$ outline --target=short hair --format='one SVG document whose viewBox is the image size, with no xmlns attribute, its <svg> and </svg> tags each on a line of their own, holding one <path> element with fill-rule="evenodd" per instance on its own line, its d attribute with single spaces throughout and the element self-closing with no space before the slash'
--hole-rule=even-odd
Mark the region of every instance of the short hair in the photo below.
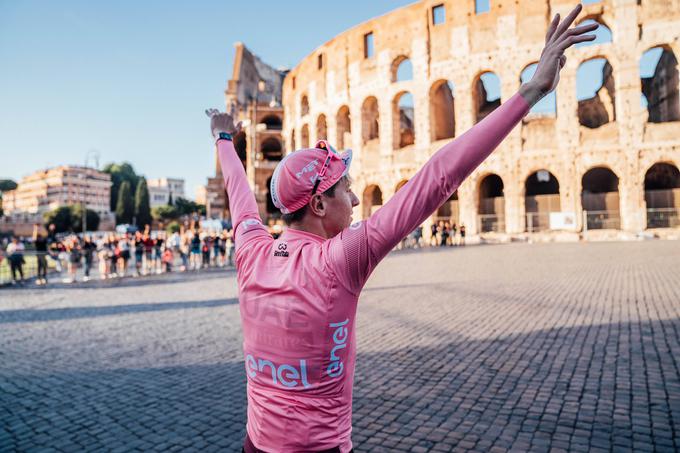
<svg viewBox="0 0 680 453">
<path fill-rule="evenodd" d="M 307 212 L 308 205 L 306 203 L 303 207 L 291 213 L 286 214 L 282 214 L 282 220 L 289 226 L 293 223 L 300 222 L 305 216 Z M 343 176 L 334 184 L 322 193 L 329 197 L 335 197 L 335 191 L 339 183 L 347 178 L 347 176 Z"/>
</svg>

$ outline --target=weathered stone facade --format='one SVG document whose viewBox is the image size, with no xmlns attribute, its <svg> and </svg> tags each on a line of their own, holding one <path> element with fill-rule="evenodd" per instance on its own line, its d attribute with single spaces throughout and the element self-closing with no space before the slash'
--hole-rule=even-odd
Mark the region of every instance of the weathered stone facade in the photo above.
<svg viewBox="0 0 680 453">
<path fill-rule="evenodd" d="M 579 21 L 592 18 L 612 30 L 612 42 L 570 49 L 556 94 L 556 114 L 530 114 L 465 182 L 439 214 L 466 225 L 469 234 L 488 229 L 512 234 L 525 232 L 538 224 L 546 225 L 548 211 L 571 213 L 575 223 L 566 230 L 581 231 L 584 227 L 584 209 L 594 216 L 586 221 L 589 228 L 613 228 L 636 232 L 652 226 L 675 226 L 648 224 L 646 207 L 655 194 L 645 193 L 645 179 L 654 164 L 662 163 L 662 173 L 671 173 L 661 204 L 653 205 L 677 213 L 680 206 L 680 130 L 676 55 L 680 55 L 680 0 L 609 0 L 585 6 Z M 471 128 L 479 119 L 518 91 L 521 71 L 539 59 L 550 18 L 559 11 L 563 18 L 574 5 L 574 1 L 491 0 L 491 12 L 476 14 L 471 1 L 422 1 L 358 25 L 319 47 L 286 75 L 283 86 L 284 136 L 288 150 L 309 146 L 323 133 L 340 148 L 351 147 L 356 154 L 352 170 L 357 193 L 363 202 L 355 215 L 364 217 L 393 195 L 441 146 Z M 592 99 L 577 101 L 576 76 L 580 64 L 596 58 L 605 58 L 603 85 Z M 666 49 L 658 65 L 656 81 L 640 80 L 640 60 L 644 52 L 657 46 Z M 402 93 L 413 95 L 413 145 L 404 134 L 404 111 L 399 104 Z M 500 78 L 500 102 L 488 99 L 479 77 L 490 70 Z M 400 81 L 396 75 L 398 65 L 406 58 L 412 62 L 413 79 Z M 444 5 L 445 22 L 434 25 L 433 8 Z M 643 85 L 650 109 L 640 104 Z M 452 97 L 444 86 L 446 80 L 455 86 Z M 450 120 L 442 121 L 442 115 L 450 115 Z M 375 48 L 366 48 L 369 40 Z"/>
</svg>

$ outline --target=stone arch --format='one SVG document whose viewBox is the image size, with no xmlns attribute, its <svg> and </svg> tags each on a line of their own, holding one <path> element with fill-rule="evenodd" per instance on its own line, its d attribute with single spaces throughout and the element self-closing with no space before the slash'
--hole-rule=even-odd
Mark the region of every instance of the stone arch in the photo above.
<svg viewBox="0 0 680 453">
<path fill-rule="evenodd" d="M 301 129 L 301 149 L 305 149 L 309 148 L 309 128 L 308 124 L 304 124 Z"/>
<path fill-rule="evenodd" d="M 317 119 L 316 126 L 316 140 L 327 140 L 327 126 L 326 117 L 324 114 L 320 114 Z"/>
<path fill-rule="evenodd" d="M 530 109 L 530 113 L 543 116 L 557 116 L 556 90 L 554 90 L 544 97 Z M 520 73 L 520 83 L 523 84 L 529 82 L 534 75 L 537 67 L 537 62 L 533 62 L 525 66 L 523 70 Z"/>
<path fill-rule="evenodd" d="M 413 80 L 413 69 L 411 61 L 406 55 L 401 55 L 393 60 L 391 67 L 391 82 L 400 82 L 402 81 Z"/>
<path fill-rule="evenodd" d="M 307 95 L 303 95 L 301 99 L 300 109 L 301 115 L 302 116 L 309 114 L 309 103 Z"/>
<path fill-rule="evenodd" d="M 349 107 L 344 104 L 338 111 L 336 118 L 336 127 L 337 137 L 336 141 L 338 149 L 344 149 L 350 147 L 348 146 L 351 142 L 351 121 Z"/>
<path fill-rule="evenodd" d="M 373 184 L 367 186 L 364 190 L 362 200 L 362 211 L 364 219 L 368 218 L 371 214 L 383 204 L 382 191 L 378 185 Z"/>
<path fill-rule="evenodd" d="M 430 108 L 431 140 L 434 141 L 455 137 L 455 120 L 454 97 L 454 84 L 446 80 L 438 80 L 431 86 L 430 93 Z"/>
<path fill-rule="evenodd" d="M 261 123 L 265 125 L 268 130 L 281 130 L 282 128 L 282 122 L 281 118 L 277 115 L 268 115 L 264 117 L 261 121 Z"/>
<path fill-rule="evenodd" d="M 588 41 L 575 44 L 574 47 L 579 48 L 595 45 L 609 43 L 613 42 L 613 35 L 611 30 L 602 19 L 601 17 L 595 16 L 583 18 L 576 26 L 593 24 L 594 23 L 598 24 L 598 28 L 592 32 L 588 32 L 595 35 L 596 39 L 592 41 Z"/>
<path fill-rule="evenodd" d="M 606 57 L 598 56 L 582 61 L 577 70 L 577 94 L 579 123 L 586 127 L 594 129 L 616 120 L 615 101 L 615 86 L 613 69 Z"/>
<path fill-rule="evenodd" d="M 478 186 L 478 213 L 480 229 L 481 232 L 505 232 L 505 211 L 504 184 L 502 178 L 493 172 L 480 179 Z"/>
<path fill-rule="evenodd" d="M 394 145 L 394 149 L 400 149 L 415 143 L 415 127 L 414 122 L 415 118 L 413 97 L 410 92 L 405 91 L 396 95 L 393 102 L 393 115 Z"/>
<path fill-rule="evenodd" d="M 582 207 L 586 214 L 585 229 L 620 229 L 620 221 L 619 178 L 608 166 L 595 166 L 586 171 L 582 176 L 581 185 L 582 190 L 581 195 Z"/>
<path fill-rule="evenodd" d="M 395 193 L 401 189 L 408 181 L 408 179 L 404 179 L 400 181 L 399 181 L 395 187 Z"/>
<path fill-rule="evenodd" d="M 460 213 L 458 195 L 457 189 L 437 210 L 435 213 L 435 218 L 432 220 L 439 221 L 448 221 L 454 224 L 460 224 Z"/>
<path fill-rule="evenodd" d="M 550 229 L 550 212 L 561 212 L 559 180 L 548 170 L 541 169 L 530 174 L 526 179 L 524 184 L 526 224 L 526 231 L 530 232 L 546 230 Z"/>
<path fill-rule="evenodd" d="M 364 101 L 362 105 L 362 135 L 363 143 L 366 143 L 370 141 L 379 139 L 379 111 L 377 98 L 373 96 L 369 96 Z"/>
<path fill-rule="evenodd" d="M 283 148 L 281 143 L 279 139 L 275 137 L 268 137 L 263 140 L 260 146 L 260 151 L 264 159 L 270 161 L 280 161 L 283 156 Z"/>
<path fill-rule="evenodd" d="M 472 91 L 474 111 L 474 122 L 476 123 L 480 121 L 484 118 L 501 104 L 501 85 L 500 80 L 496 74 L 491 71 L 484 71 L 477 76 L 473 82 Z"/>
<path fill-rule="evenodd" d="M 641 94 L 641 104 L 648 112 L 648 122 L 657 123 L 676 121 L 680 121 L 680 107 L 678 61 L 672 49 L 666 44 L 647 49 L 640 58 Z"/>
<path fill-rule="evenodd" d="M 667 162 L 657 162 L 650 167 L 645 174 L 644 183 L 645 199 L 647 215 L 647 228 L 663 228 L 680 226 L 680 171 L 673 163 Z"/>
</svg>

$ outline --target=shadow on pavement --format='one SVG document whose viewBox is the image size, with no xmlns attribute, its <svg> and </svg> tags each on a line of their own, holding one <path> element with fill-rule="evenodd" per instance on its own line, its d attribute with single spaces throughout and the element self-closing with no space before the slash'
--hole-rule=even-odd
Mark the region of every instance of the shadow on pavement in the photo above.
<svg viewBox="0 0 680 453">
<path fill-rule="evenodd" d="M 238 304 L 238 298 L 220 299 L 198 301 L 172 302 L 126 305 L 69 307 L 49 309 L 25 309 L 0 311 L 0 324 L 32 322 L 54 321 L 126 314 L 159 311 L 217 307 Z"/>
<path fill-rule="evenodd" d="M 557 328 L 483 340 L 451 341 L 451 336 L 442 336 L 429 347 L 402 346 L 392 350 L 359 354 L 355 376 L 353 434 L 356 451 L 411 451 L 416 445 L 424 449 L 488 451 L 497 446 L 498 451 L 547 451 L 553 448 L 569 451 L 609 450 L 636 451 L 672 451 L 680 446 L 680 378 L 675 357 L 680 357 L 678 337 L 680 319 L 651 322 L 629 322 Z M 244 364 L 240 361 L 207 365 L 55 373 L 47 376 L 9 374 L 0 370 L 0 406 L 5 432 L 0 431 L 0 442 L 6 447 L 23 451 L 51 447 L 66 451 L 135 450 L 238 451 L 245 432 L 246 408 Z M 405 344 L 413 331 L 406 329 Z"/>
</svg>

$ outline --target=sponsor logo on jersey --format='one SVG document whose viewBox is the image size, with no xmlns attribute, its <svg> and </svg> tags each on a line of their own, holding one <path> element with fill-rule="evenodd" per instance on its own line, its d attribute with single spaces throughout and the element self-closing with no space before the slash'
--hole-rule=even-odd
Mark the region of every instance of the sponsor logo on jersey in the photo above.
<svg viewBox="0 0 680 453">
<path fill-rule="evenodd" d="M 275 252 L 274 250 L 274 256 L 281 257 L 289 257 L 289 253 L 287 250 L 287 243 L 283 242 L 282 242 L 277 245 Z"/>
</svg>

